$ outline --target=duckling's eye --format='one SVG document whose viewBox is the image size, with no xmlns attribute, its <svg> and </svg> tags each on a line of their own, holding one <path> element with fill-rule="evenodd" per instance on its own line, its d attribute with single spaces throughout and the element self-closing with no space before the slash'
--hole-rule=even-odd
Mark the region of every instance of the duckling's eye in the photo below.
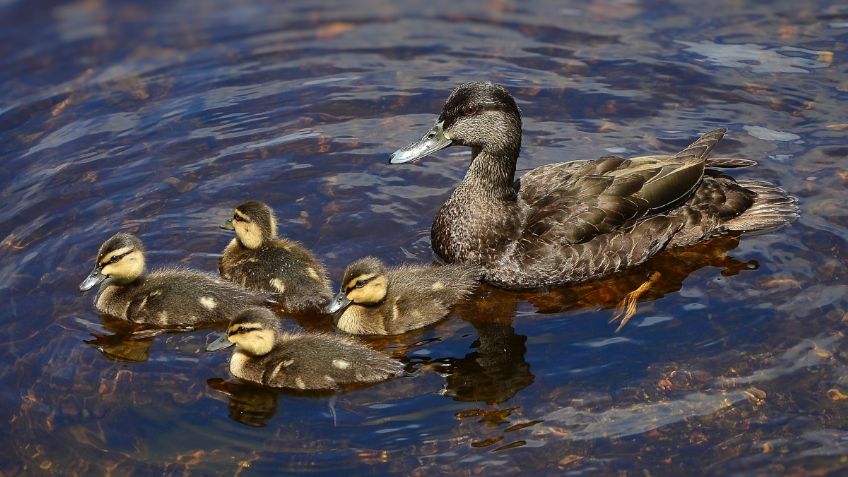
<svg viewBox="0 0 848 477">
<path fill-rule="evenodd" d="M 363 281 L 361 281 L 356 283 L 355 288 L 360 288 L 364 287 L 367 282 Z"/>
<path fill-rule="evenodd" d="M 114 256 L 110 258 L 110 260 L 103 266 L 116 263 L 134 251 L 135 250 L 131 250 L 123 254 Z"/>
</svg>

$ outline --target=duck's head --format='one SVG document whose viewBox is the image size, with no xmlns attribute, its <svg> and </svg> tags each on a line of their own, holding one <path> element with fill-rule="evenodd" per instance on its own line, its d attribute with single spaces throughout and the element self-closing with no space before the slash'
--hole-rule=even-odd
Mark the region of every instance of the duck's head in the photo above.
<svg viewBox="0 0 848 477">
<path fill-rule="evenodd" d="M 124 284 L 132 282 L 143 273 L 145 264 L 144 257 L 144 251 L 141 241 L 133 235 L 125 233 L 118 233 L 102 244 L 98 253 L 94 268 L 87 278 L 79 285 L 80 291 L 86 291 L 108 279 L 117 284 Z"/>
<path fill-rule="evenodd" d="M 391 157 L 391 163 L 403 163 L 418 159 L 452 145 L 463 145 L 494 154 L 517 154 L 521 144 L 521 116 L 514 99 L 504 87 L 487 81 L 467 83 L 459 86 L 450 95 L 433 127 L 417 142 L 394 152 Z"/>
<path fill-rule="evenodd" d="M 382 261 L 374 257 L 364 257 L 350 264 L 345 271 L 339 292 L 324 309 L 325 314 L 339 313 L 352 303 L 366 306 L 377 304 L 385 298 L 388 288 L 388 280 L 386 267 Z"/>
<path fill-rule="evenodd" d="M 258 201 L 247 201 L 234 208 L 233 217 L 220 226 L 227 230 L 234 230 L 238 239 L 241 244 L 250 249 L 256 249 L 266 240 L 277 236 L 277 221 L 272 209 L 265 203 Z"/>
<path fill-rule="evenodd" d="M 256 307 L 244 310 L 232 319 L 227 329 L 227 339 L 230 343 L 234 344 L 241 350 L 251 355 L 260 356 L 268 354 L 273 348 L 277 334 L 280 330 L 280 321 L 269 309 Z"/>
</svg>

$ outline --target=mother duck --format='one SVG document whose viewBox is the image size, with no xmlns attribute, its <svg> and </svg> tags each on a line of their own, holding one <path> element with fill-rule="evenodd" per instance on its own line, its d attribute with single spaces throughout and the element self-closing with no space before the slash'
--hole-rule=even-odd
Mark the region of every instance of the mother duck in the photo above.
<svg viewBox="0 0 848 477">
<path fill-rule="evenodd" d="M 665 248 L 687 246 L 718 235 L 768 229 L 787 224 L 799 216 L 795 198 L 769 182 L 732 179 L 717 168 L 753 166 L 756 162 L 739 159 L 708 159 L 711 151 L 727 130 L 722 128 L 710 131 L 676 154 L 625 158 L 614 156 L 546 165 L 532 170 L 516 181 L 514 177 L 521 144 L 522 123 L 518 106 L 505 88 L 490 82 L 474 82 L 461 85 L 451 93 L 434 127 L 417 142 L 392 153 L 391 163 L 402 163 L 418 159 L 454 144 L 472 147 L 472 162 L 463 180 L 440 209 L 431 227 L 432 248 L 446 261 L 479 264 L 485 281 L 510 289 L 528 289 L 597 279 L 642 263 Z"/>
</svg>

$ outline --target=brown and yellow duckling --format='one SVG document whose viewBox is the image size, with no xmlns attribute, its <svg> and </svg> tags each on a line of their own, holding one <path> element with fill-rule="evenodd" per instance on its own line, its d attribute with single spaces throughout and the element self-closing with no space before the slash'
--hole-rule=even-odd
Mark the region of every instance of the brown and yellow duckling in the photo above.
<svg viewBox="0 0 848 477">
<path fill-rule="evenodd" d="M 249 307 L 266 304 L 266 297 L 245 290 L 208 273 L 180 268 L 165 268 L 146 274 L 144 251 L 141 241 L 133 235 L 119 232 L 102 244 L 97 255 L 94 269 L 79 287 L 82 292 L 100 285 L 95 301 L 96 308 L 103 313 L 132 322 L 163 326 L 181 326 L 228 321 L 238 312 Z"/>
<path fill-rule="evenodd" d="M 232 320 L 228 327 L 226 339 L 237 346 L 230 360 L 230 372 L 237 378 L 268 386 L 304 390 L 334 390 L 344 385 L 375 383 L 401 375 L 404 366 L 398 361 L 351 339 L 336 335 L 317 333 L 293 333 L 282 331 L 279 320 L 269 309 L 253 308 L 242 312 Z M 220 349 L 229 345 L 224 339 L 211 345 L 206 349 L 213 350 Z"/>
<path fill-rule="evenodd" d="M 236 236 L 225 249 L 219 264 L 219 270 L 223 278 L 253 290 L 274 293 L 287 311 L 317 310 L 326 304 L 332 295 L 325 268 L 307 249 L 297 242 L 277 236 L 277 222 L 272 209 L 265 203 L 258 201 L 247 201 L 235 208 L 232 218 L 220 227 L 235 231 Z"/>
<path fill-rule="evenodd" d="M 474 291 L 479 273 L 474 267 L 459 265 L 448 265 L 436 267 L 404 266 L 388 269 L 381 260 L 373 257 L 364 257 L 349 265 L 344 274 L 340 291 L 325 308 L 325 312 L 337 314 L 336 323 L 339 329 L 352 334 L 394 335 L 429 325 L 446 317 L 451 307 Z"/>
<path fill-rule="evenodd" d="M 471 263 L 482 267 L 484 280 L 509 289 L 525 289 L 592 280 L 639 265 L 666 248 L 687 246 L 719 235 L 770 229 L 789 223 L 798 217 L 797 201 L 778 186 L 762 181 L 733 179 L 718 169 L 755 165 L 751 160 L 710 159 L 710 153 L 725 133 L 725 129 L 711 130 L 678 153 L 625 158 L 614 156 L 544 165 L 515 180 L 516 165 L 521 147 L 522 119 L 515 101 L 505 88 L 486 81 L 463 84 L 451 93 L 434 125 L 418 142 L 392 153 L 391 163 L 402 163 L 415 160 L 452 145 L 468 146 L 471 150 L 470 166 L 464 178 L 438 212 L 431 229 L 431 243 L 437 254 L 450 263 Z"/>
</svg>

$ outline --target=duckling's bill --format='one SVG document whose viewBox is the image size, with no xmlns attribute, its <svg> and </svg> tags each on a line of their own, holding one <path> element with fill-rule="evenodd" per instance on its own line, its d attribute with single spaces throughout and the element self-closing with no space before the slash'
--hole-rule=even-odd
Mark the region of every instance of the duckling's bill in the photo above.
<svg viewBox="0 0 848 477">
<path fill-rule="evenodd" d="M 329 314 L 339 313 L 349 306 L 351 303 L 351 301 L 344 292 L 345 291 L 341 291 L 336 295 L 335 295 L 331 301 L 324 307 L 323 312 Z"/>
<path fill-rule="evenodd" d="M 404 163 L 418 159 L 434 153 L 451 145 L 452 141 L 444 132 L 444 125 L 443 121 L 439 121 L 418 141 L 396 151 L 392 153 L 390 163 L 395 164 Z"/>
<path fill-rule="evenodd" d="M 235 228 L 233 224 L 233 219 L 228 219 L 218 227 L 225 230 L 233 231 L 236 229 Z"/>
<path fill-rule="evenodd" d="M 207 345 L 206 351 L 211 352 L 218 351 L 232 346 L 235 344 L 231 341 L 230 341 L 227 334 L 223 333 L 214 341 Z"/>
<path fill-rule="evenodd" d="M 80 291 L 84 292 L 87 291 L 103 282 L 107 277 L 101 273 L 103 268 L 102 266 L 96 266 L 88 276 L 79 286 Z"/>
</svg>

